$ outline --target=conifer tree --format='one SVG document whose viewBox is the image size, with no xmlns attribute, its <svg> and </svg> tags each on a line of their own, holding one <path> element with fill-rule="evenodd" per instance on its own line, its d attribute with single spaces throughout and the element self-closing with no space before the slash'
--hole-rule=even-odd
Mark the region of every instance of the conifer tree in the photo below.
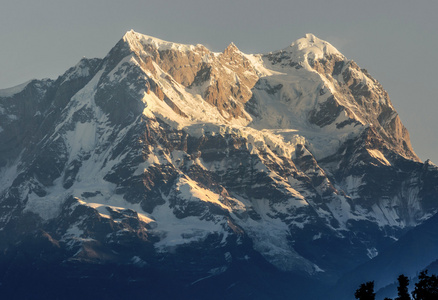
<svg viewBox="0 0 438 300">
<path fill-rule="evenodd" d="M 427 270 L 420 272 L 419 278 L 419 282 L 416 283 L 414 291 L 412 293 L 414 300 L 434 300 L 438 299 L 438 277 L 435 275 L 430 275 L 432 276 L 427 275 Z"/>
<path fill-rule="evenodd" d="M 356 291 L 355 294 L 355 298 L 361 300 L 375 300 L 374 285 L 374 281 L 370 281 L 362 284 L 360 286 Z"/>
<path fill-rule="evenodd" d="M 398 291 L 398 297 L 397 297 L 393 300 L 411 300 L 410 293 L 409 295 L 408 289 L 409 281 L 408 277 L 402 274 L 398 276 L 398 282 L 399 284 L 397 289 Z"/>
</svg>

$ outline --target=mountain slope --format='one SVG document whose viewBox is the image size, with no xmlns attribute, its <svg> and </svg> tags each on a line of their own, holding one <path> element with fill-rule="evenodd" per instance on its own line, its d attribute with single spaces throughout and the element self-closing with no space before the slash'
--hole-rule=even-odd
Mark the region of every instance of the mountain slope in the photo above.
<svg viewBox="0 0 438 300">
<path fill-rule="evenodd" d="M 130 31 L 115 46 L 104 59 L 83 60 L 56 80 L 33 81 L 21 88 L 0 92 L 0 170 L 1 174 L 0 197 L 0 243 L 6 266 L 11 257 L 28 257 L 38 261 L 54 251 L 53 264 L 57 266 L 100 264 L 132 265 L 165 274 L 177 274 L 183 285 L 232 273 L 243 260 L 247 268 L 263 269 L 266 264 L 291 276 L 331 283 L 345 272 L 375 256 L 410 228 L 419 224 L 437 212 L 437 170 L 425 168 L 413 151 L 407 133 L 382 86 L 365 71 L 346 58 L 328 43 L 309 34 L 282 50 L 263 55 L 245 55 L 232 43 L 221 53 L 214 53 L 204 47 L 171 43 Z M 23 255 L 30 236 L 35 236 L 38 252 Z"/>
<path fill-rule="evenodd" d="M 337 287 L 339 291 L 333 299 L 350 299 L 355 289 L 362 283 L 369 281 L 374 281 L 376 290 L 380 290 L 394 283 L 400 274 L 404 274 L 409 278 L 414 279 L 421 270 L 427 269 L 435 274 L 435 265 L 438 258 L 437 251 L 438 250 L 437 229 L 438 215 L 435 215 L 426 221 L 406 233 L 396 242 L 388 247 L 380 254 L 376 257 L 343 276 L 340 280 Z M 429 161 L 425 167 L 430 171 L 438 169 Z M 391 291 L 394 294 L 385 296 L 392 296 L 396 294 L 396 289 L 394 285 Z M 438 180 L 435 174 L 434 180 Z"/>
</svg>

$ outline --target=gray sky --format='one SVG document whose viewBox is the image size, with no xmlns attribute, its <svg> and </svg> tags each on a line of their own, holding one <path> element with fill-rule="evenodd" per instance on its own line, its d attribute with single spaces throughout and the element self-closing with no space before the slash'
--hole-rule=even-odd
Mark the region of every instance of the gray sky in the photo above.
<svg viewBox="0 0 438 300">
<path fill-rule="evenodd" d="M 409 130 L 414 149 L 423 161 L 428 158 L 438 164 L 438 86 L 437 82 L 438 62 L 437 56 L 438 48 L 438 0 L 369 0 L 365 1 L 345 0 L 252 0 L 149 0 L 74 0 L 2 0 L 0 12 L 0 88 L 7 88 L 34 78 L 55 78 L 77 63 L 83 57 L 104 57 L 126 31 L 133 29 L 138 32 L 167 40 L 189 44 L 203 44 L 213 51 L 221 51 L 232 41 L 245 53 L 264 53 L 284 48 L 306 33 L 311 33 L 331 43 L 347 57 L 354 60 L 380 82 L 387 91 L 404 124 Z"/>
</svg>

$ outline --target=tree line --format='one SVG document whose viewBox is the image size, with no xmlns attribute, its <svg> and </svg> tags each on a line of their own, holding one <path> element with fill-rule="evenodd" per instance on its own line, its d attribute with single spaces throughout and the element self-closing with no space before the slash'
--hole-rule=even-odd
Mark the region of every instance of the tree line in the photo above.
<svg viewBox="0 0 438 300">
<path fill-rule="evenodd" d="M 415 287 L 411 294 L 410 294 L 408 290 L 409 282 L 409 278 L 402 274 L 397 278 L 398 282 L 398 288 L 397 286 L 398 296 L 394 300 L 438 300 L 438 279 L 437 275 L 427 275 L 428 271 L 425 270 L 420 273 L 418 277 L 419 281 L 415 283 Z M 375 300 L 374 281 L 369 281 L 361 284 L 355 293 L 355 298 L 361 300 Z M 389 298 L 388 298 L 383 299 L 386 300 L 393 300 Z"/>
</svg>

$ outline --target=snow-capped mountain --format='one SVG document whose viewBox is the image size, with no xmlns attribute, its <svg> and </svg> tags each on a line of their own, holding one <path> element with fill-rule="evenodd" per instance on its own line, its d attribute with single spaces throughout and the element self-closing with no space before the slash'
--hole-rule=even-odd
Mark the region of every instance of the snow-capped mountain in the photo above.
<svg viewBox="0 0 438 300">
<path fill-rule="evenodd" d="M 301 289 L 300 293 L 307 296 L 314 289 L 305 287 L 312 282 L 334 283 L 345 272 L 374 257 L 408 230 L 434 215 L 438 208 L 438 170 L 431 162 L 422 163 L 412 149 L 408 134 L 383 87 L 366 71 L 344 56 L 331 45 L 309 33 L 282 50 L 262 55 L 244 54 L 232 43 L 221 53 L 212 52 L 205 47 L 173 43 L 129 31 L 103 59 L 83 59 L 56 80 L 34 80 L 17 87 L 0 91 L 0 247 L 3 253 L 4 283 L 14 276 L 14 266 L 32 264 L 38 270 L 49 264 L 61 274 L 77 269 L 76 279 L 84 275 L 103 279 L 104 275 L 88 275 L 86 269 L 116 265 L 129 269 L 154 271 L 164 278 L 173 278 L 187 292 L 203 293 L 205 287 L 213 286 L 231 298 L 254 289 L 250 282 L 237 278 L 240 271 L 262 280 L 269 272 L 297 278 L 296 284 L 274 282 L 280 288 Z M 261 298 L 284 297 L 281 293 L 262 294 Z"/>
</svg>

